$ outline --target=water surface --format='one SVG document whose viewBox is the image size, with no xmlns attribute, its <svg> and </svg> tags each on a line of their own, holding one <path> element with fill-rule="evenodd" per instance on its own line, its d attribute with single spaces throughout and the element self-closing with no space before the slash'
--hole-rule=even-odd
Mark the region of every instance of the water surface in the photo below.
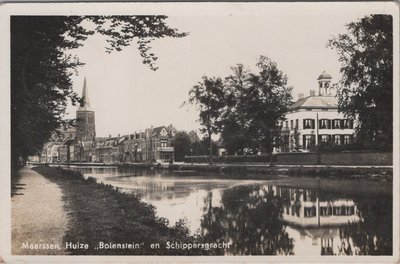
<svg viewBox="0 0 400 264">
<path fill-rule="evenodd" d="M 192 234 L 198 234 L 211 242 L 223 241 L 231 243 L 232 247 L 219 253 L 227 255 L 334 255 L 392 255 L 392 201 L 391 184 L 387 183 L 357 180 L 323 180 L 307 178 L 297 178 L 279 177 L 258 179 L 247 175 L 232 178 L 224 175 L 146 170 L 122 170 L 115 168 L 94 168 L 72 168 L 105 183 L 118 187 L 121 191 L 140 195 L 143 201 L 154 205 L 158 216 L 168 219 L 171 225 L 183 218 Z"/>
</svg>

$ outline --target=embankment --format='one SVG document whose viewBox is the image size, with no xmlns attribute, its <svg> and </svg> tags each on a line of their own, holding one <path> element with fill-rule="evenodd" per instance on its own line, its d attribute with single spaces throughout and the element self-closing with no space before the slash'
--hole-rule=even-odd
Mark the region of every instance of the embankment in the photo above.
<svg viewBox="0 0 400 264">
<path fill-rule="evenodd" d="M 178 222 L 174 227 L 169 227 L 166 219 L 157 217 L 153 206 L 140 201 L 139 197 L 119 191 L 111 186 L 98 183 L 92 178 L 85 179 L 80 173 L 53 167 L 40 166 L 33 169 L 58 185 L 62 191 L 66 209 L 68 213 L 69 223 L 64 239 L 64 243 L 72 243 L 69 245 L 88 245 L 87 249 L 78 247 L 67 249 L 69 254 L 78 255 L 177 255 L 194 254 L 201 255 L 212 254 L 212 251 L 192 250 L 178 250 L 168 249 L 164 246 L 167 241 L 173 241 L 193 243 L 201 242 L 201 238 L 190 236 L 183 222 Z M 98 246 L 102 243 L 111 245 L 117 245 L 115 249 L 103 249 Z M 118 244 L 128 247 L 127 243 L 132 245 L 136 248 L 119 248 Z M 160 244 L 160 248 L 151 248 L 152 244 Z"/>
<path fill-rule="evenodd" d="M 226 175 L 230 175 L 234 177 L 238 175 L 251 178 L 255 177 L 261 179 L 265 176 L 268 177 L 272 175 L 278 176 L 301 177 L 317 177 L 322 179 L 326 178 L 345 179 L 361 179 L 393 182 L 393 171 L 392 167 L 382 167 L 378 166 L 374 167 L 348 166 L 309 166 L 305 165 L 287 166 L 279 166 L 264 164 L 231 164 L 217 163 L 212 165 L 200 164 L 185 164 L 155 164 L 151 165 L 135 164 L 121 164 L 120 167 L 124 168 L 147 169 L 165 169 L 183 173 L 186 171 L 192 171 L 208 173 L 214 173 Z"/>
</svg>

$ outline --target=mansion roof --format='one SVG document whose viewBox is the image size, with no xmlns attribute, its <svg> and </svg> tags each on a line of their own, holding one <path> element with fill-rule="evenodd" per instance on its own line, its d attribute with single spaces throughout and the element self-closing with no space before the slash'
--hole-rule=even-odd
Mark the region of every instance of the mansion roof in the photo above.
<svg viewBox="0 0 400 264">
<path fill-rule="evenodd" d="M 332 96 L 310 96 L 302 98 L 299 99 L 289 107 L 289 110 L 306 109 L 315 108 L 336 109 L 338 108 L 338 101 L 336 97 Z"/>
</svg>

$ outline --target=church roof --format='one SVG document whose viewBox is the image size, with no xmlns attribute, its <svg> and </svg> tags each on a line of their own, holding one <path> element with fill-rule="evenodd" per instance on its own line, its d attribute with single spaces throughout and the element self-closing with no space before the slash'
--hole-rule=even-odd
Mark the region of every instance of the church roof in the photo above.
<svg viewBox="0 0 400 264">
<path fill-rule="evenodd" d="M 83 103 L 80 106 L 77 111 L 92 111 L 90 105 L 88 93 L 87 88 L 86 82 L 86 78 L 85 76 L 84 81 L 82 92 Z"/>
<path fill-rule="evenodd" d="M 310 108 L 320 108 L 333 109 L 337 109 L 338 107 L 338 102 L 336 97 L 332 96 L 311 96 L 307 97 L 301 98 L 294 103 L 289 107 L 289 110 L 305 109 Z"/>
</svg>

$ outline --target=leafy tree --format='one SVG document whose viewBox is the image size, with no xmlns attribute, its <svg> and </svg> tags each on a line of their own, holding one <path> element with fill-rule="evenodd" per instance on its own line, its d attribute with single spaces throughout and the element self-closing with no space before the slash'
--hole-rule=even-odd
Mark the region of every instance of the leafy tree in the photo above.
<svg viewBox="0 0 400 264">
<path fill-rule="evenodd" d="M 173 144 L 174 148 L 175 156 L 175 160 L 178 161 L 183 161 L 185 156 L 191 154 L 191 148 L 193 153 L 193 148 L 190 136 L 184 131 L 178 131 L 175 136 Z"/>
<path fill-rule="evenodd" d="M 250 74 L 249 80 L 250 84 L 243 98 L 246 103 L 246 111 L 245 116 L 249 123 L 247 130 L 247 138 L 251 140 L 249 143 L 249 147 L 265 153 L 271 153 L 274 145 L 274 139 L 280 132 L 278 122 L 283 120 L 284 114 L 292 103 L 292 88 L 287 86 L 287 78 L 285 74 L 277 68 L 277 64 L 270 59 L 264 56 L 260 56 L 259 60 L 256 65 L 259 70 L 259 74 Z"/>
<path fill-rule="evenodd" d="M 245 70 L 243 64 L 238 64 L 234 67 L 231 67 L 233 74 L 225 78 L 225 86 L 226 108 L 222 115 L 222 119 L 219 124 L 221 127 L 221 137 L 226 149 L 229 154 L 244 154 L 244 150 L 246 147 L 246 129 L 248 126 L 248 121 L 245 114 L 246 112 L 247 104 L 244 99 L 246 89 L 249 85 L 249 72 Z"/>
<path fill-rule="evenodd" d="M 363 18 L 358 21 L 347 24 L 347 33 L 339 35 L 329 40 L 328 47 L 336 49 L 339 55 L 339 59 L 342 64 L 341 68 L 342 78 L 339 83 L 337 94 L 339 101 L 339 110 L 344 113 L 349 117 L 357 120 L 357 128 L 356 126 L 358 140 L 377 147 L 384 146 L 392 146 L 393 126 L 393 102 L 393 40 L 392 31 L 393 23 L 392 16 L 388 15 L 371 15 Z"/>
<path fill-rule="evenodd" d="M 200 123 L 203 127 L 201 131 L 206 134 L 206 138 L 208 139 L 209 147 L 209 155 L 212 156 L 213 152 L 212 135 L 219 132 L 219 128 L 218 123 L 220 120 L 222 108 L 226 105 L 225 104 L 223 86 L 223 82 L 221 78 L 211 78 L 204 76 L 202 81 L 200 82 L 191 89 L 189 93 L 189 103 L 197 106 L 200 113 L 200 120 L 199 118 Z M 210 157 L 210 161 L 212 164 L 212 160 Z"/>
<path fill-rule="evenodd" d="M 105 48 L 107 52 L 118 51 L 131 44 L 133 40 L 137 40 L 138 50 L 143 59 L 143 63 L 147 64 L 151 69 L 156 70 L 154 63 L 158 58 L 150 50 L 150 43 L 154 38 L 173 37 L 183 37 L 187 33 L 180 33 L 175 29 L 168 27 L 165 22 L 166 16 L 29 16 L 11 16 L 11 135 L 12 163 L 14 167 L 19 159 L 32 155 L 38 154 L 53 132 L 64 123 L 63 118 L 68 101 L 71 101 L 73 105 L 80 103 L 80 99 L 72 89 L 71 76 L 82 63 L 75 57 L 67 55 L 66 51 L 82 46 L 88 36 L 97 33 L 105 35 L 109 46 Z M 93 30 L 89 30 L 82 23 L 93 23 Z"/>
</svg>

